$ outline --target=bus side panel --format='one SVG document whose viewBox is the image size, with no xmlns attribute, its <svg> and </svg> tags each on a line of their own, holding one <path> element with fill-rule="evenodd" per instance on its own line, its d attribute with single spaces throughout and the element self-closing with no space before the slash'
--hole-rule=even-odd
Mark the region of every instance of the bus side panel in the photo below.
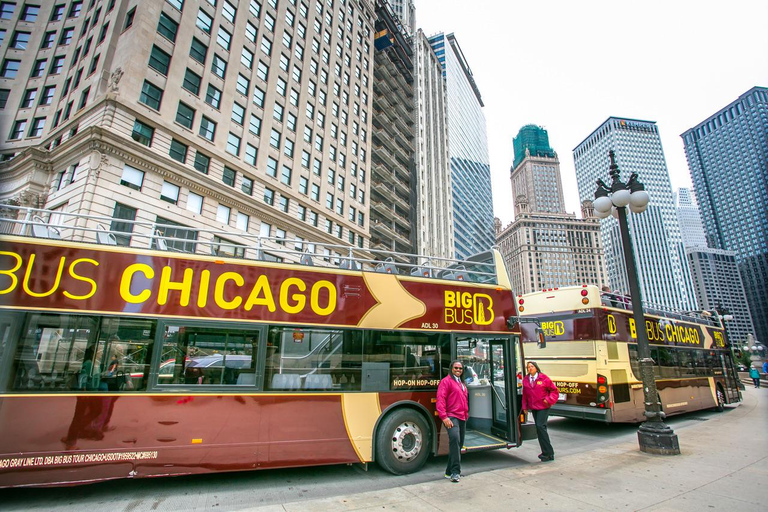
<svg viewBox="0 0 768 512">
<path fill-rule="evenodd" d="M 16 485 L 69 483 L 136 476 L 153 476 L 317 464 L 328 464 L 359 461 L 345 428 L 339 395 L 175 396 L 120 396 L 95 394 L 86 396 L 21 396 L 0 398 L 0 487 Z"/>
<path fill-rule="evenodd" d="M 657 380 L 656 383 L 662 403 L 663 410 L 666 415 L 670 416 L 687 412 L 715 407 L 716 403 L 710 385 L 709 379 L 705 377 L 699 378 L 686 378 L 678 380 Z"/>
</svg>

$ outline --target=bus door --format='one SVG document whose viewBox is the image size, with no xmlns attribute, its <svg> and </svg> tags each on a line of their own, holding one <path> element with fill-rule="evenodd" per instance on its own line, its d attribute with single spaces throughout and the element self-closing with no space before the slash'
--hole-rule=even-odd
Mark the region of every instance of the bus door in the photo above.
<svg viewBox="0 0 768 512">
<path fill-rule="evenodd" d="M 740 389 L 743 389 L 743 385 L 738 378 L 731 355 L 726 353 L 721 352 L 719 355 L 720 363 L 723 370 L 723 374 L 725 383 L 725 392 L 728 403 L 735 403 L 741 401 Z"/>
<path fill-rule="evenodd" d="M 517 407 L 515 403 L 516 393 L 508 391 L 516 388 L 514 353 L 511 350 L 511 336 L 481 337 L 461 335 L 455 338 L 457 359 L 462 361 L 465 371 L 463 377 L 468 389 L 469 399 L 469 408 L 468 433 L 465 443 L 468 451 L 503 447 L 508 444 L 518 444 L 518 431 L 513 421 L 516 417 Z"/>
</svg>

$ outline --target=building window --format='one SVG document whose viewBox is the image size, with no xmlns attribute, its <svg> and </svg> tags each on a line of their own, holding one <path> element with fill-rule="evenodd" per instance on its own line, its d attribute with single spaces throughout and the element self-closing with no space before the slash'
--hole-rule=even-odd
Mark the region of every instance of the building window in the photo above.
<svg viewBox="0 0 768 512">
<path fill-rule="evenodd" d="M 251 70 L 253 63 L 254 55 L 251 51 L 244 47 L 241 52 L 241 63 Z"/>
<path fill-rule="evenodd" d="M 159 110 L 162 98 L 163 91 L 145 79 L 140 96 L 139 101 L 144 104 L 155 110 Z"/>
<path fill-rule="evenodd" d="M 21 21 L 29 22 L 33 22 L 37 19 L 39 12 L 40 7 L 37 5 L 25 5 L 22 10 Z"/>
<path fill-rule="evenodd" d="M 248 97 L 249 85 L 249 79 L 242 75 L 243 74 L 238 74 L 236 86 L 237 93 L 238 92 L 244 96 Z"/>
<path fill-rule="evenodd" d="M 270 139 L 270 145 L 275 148 L 279 150 L 281 136 L 280 132 L 273 128 L 272 130 L 271 128 Z"/>
<path fill-rule="evenodd" d="M 120 184 L 136 190 L 140 191 L 142 186 L 145 173 L 144 172 L 129 166 L 125 164 L 121 179 Z"/>
<path fill-rule="evenodd" d="M 253 103 L 259 107 L 262 108 L 264 107 L 265 95 L 264 91 L 263 91 L 257 87 L 254 87 L 253 98 Z"/>
<path fill-rule="evenodd" d="M 292 170 L 289 166 L 283 165 L 282 169 L 281 178 L 281 182 L 286 185 L 289 186 L 291 185 L 292 174 Z"/>
<path fill-rule="evenodd" d="M 90 91 L 90 87 L 82 91 L 80 98 L 80 100 L 78 106 L 78 110 L 84 108 L 86 105 L 87 101 Z"/>
<path fill-rule="evenodd" d="M 176 115 L 175 121 L 179 124 L 191 130 L 194 122 L 195 110 L 183 103 L 179 102 Z"/>
<path fill-rule="evenodd" d="M 45 117 L 39 117 L 33 119 L 28 135 L 28 136 L 33 137 L 38 137 L 42 135 L 44 129 L 45 121 Z"/>
<path fill-rule="evenodd" d="M 172 42 L 176 43 L 175 42 L 178 29 L 178 23 L 177 23 L 167 15 L 163 12 L 161 12 L 157 28 L 157 32 Z"/>
<path fill-rule="evenodd" d="M 25 50 L 28 45 L 30 37 L 30 32 L 15 32 L 12 39 L 10 44 L 10 48 L 20 50 Z"/>
<path fill-rule="evenodd" d="M 136 119 L 133 129 L 132 134 L 132 138 L 139 143 L 147 146 L 151 146 L 154 133 L 154 128 Z"/>
<path fill-rule="evenodd" d="M 133 222 L 135 219 L 137 211 L 136 209 L 116 202 L 113 212 L 113 220 L 110 226 L 110 232 L 117 233 L 128 233 L 124 235 L 117 234 L 115 235 L 118 246 L 129 246 L 131 240 L 130 233 L 132 233 L 134 225 Z"/>
<path fill-rule="evenodd" d="M 277 167 L 278 163 L 277 162 L 274 158 L 268 156 L 267 161 L 266 172 L 268 176 L 275 178 L 276 178 L 277 174 Z"/>
<path fill-rule="evenodd" d="M 231 208 L 224 205 L 219 205 L 217 209 L 217 221 L 225 225 L 229 225 L 231 210 Z"/>
<path fill-rule="evenodd" d="M 205 138 L 210 141 L 214 141 L 216 127 L 216 123 L 211 120 L 205 116 L 202 116 L 199 134 Z"/>
<path fill-rule="evenodd" d="M 213 19 L 201 8 L 198 12 L 196 23 L 197 27 L 204 31 L 206 33 L 210 35 L 212 30 Z"/>
<path fill-rule="evenodd" d="M 62 30 L 59 40 L 59 46 L 66 46 L 70 44 L 72 40 L 74 33 L 74 28 L 67 28 Z"/>
<path fill-rule="evenodd" d="M 268 188 L 265 188 L 264 195 L 264 201 L 266 204 L 273 205 L 274 203 L 274 191 Z"/>
<path fill-rule="evenodd" d="M 239 125 L 243 126 L 244 122 L 245 108 L 239 104 L 235 102 L 232 108 L 232 114 L 231 119 Z"/>
<path fill-rule="evenodd" d="M 53 47 L 55 39 L 56 31 L 47 31 L 44 36 L 41 45 L 41 49 L 48 49 Z"/>
<path fill-rule="evenodd" d="M 210 158 L 204 154 L 198 151 L 195 156 L 194 164 L 194 168 L 200 172 L 206 174 L 208 174 L 210 163 Z"/>
<path fill-rule="evenodd" d="M 241 138 L 234 134 L 230 132 L 228 136 L 226 151 L 235 156 L 239 156 L 240 146 L 241 142 Z"/>
<path fill-rule="evenodd" d="M 242 176 L 241 188 L 242 192 L 250 196 L 253 192 L 253 188 L 254 180 L 246 176 Z"/>
<path fill-rule="evenodd" d="M 278 208 L 282 211 L 287 213 L 289 208 L 289 200 L 286 196 L 280 195 Z"/>
<path fill-rule="evenodd" d="M 180 142 L 175 139 L 172 139 L 170 147 L 169 154 L 173 159 L 178 161 L 185 164 L 188 148 L 188 146 Z"/>
<path fill-rule="evenodd" d="M 198 95 L 199 93 L 201 82 L 201 77 L 189 69 L 186 69 L 185 76 L 182 85 L 182 87 L 193 94 Z"/>
<path fill-rule="evenodd" d="M 150 56 L 149 63 L 149 67 L 156 70 L 162 75 L 167 76 L 171 59 L 171 56 L 156 46 L 153 46 Z"/>
<path fill-rule="evenodd" d="M 42 77 L 45 71 L 47 63 L 47 59 L 38 59 L 36 61 L 31 74 L 31 78 L 35 78 Z"/>
<path fill-rule="evenodd" d="M 226 70 L 227 62 L 223 59 L 217 54 L 214 54 L 214 57 L 212 61 L 211 71 L 218 77 L 223 79 L 225 75 Z"/>
<path fill-rule="evenodd" d="M 220 26 L 217 33 L 217 43 L 223 48 L 229 52 L 231 45 L 231 34 L 226 30 Z"/>
<path fill-rule="evenodd" d="M 2 68 L 0 71 L 0 77 L 10 79 L 16 78 L 18 71 L 20 67 L 20 60 L 6 59 L 3 62 Z M 62 61 L 61 65 L 63 66 L 63 57 L 61 57 Z M 60 72 L 61 67 L 59 67 Z"/>
<path fill-rule="evenodd" d="M 51 65 L 50 74 L 55 75 L 60 74 L 63 68 L 64 62 L 64 56 L 55 56 L 52 61 Z M 3 77 L 9 78 L 4 75 Z M 14 77 L 9 77 L 12 78 Z"/>
<path fill-rule="evenodd" d="M 258 78 L 266 82 L 268 78 L 268 75 L 269 69 L 268 65 L 261 61 L 259 61 L 256 73 Z"/>
<path fill-rule="evenodd" d="M 177 185 L 164 181 L 162 186 L 160 198 L 164 201 L 168 202 L 174 205 L 178 203 L 180 189 Z"/>
<path fill-rule="evenodd" d="M 5 109 L 9 95 L 10 95 L 10 89 L 0 89 L 0 109 Z"/>
<path fill-rule="evenodd" d="M 30 108 L 34 103 L 35 98 L 37 94 L 37 89 L 30 89 L 26 90 L 21 103 L 20 108 Z"/>
<path fill-rule="evenodd" d="M 221 97 L 221 91 L 215 87 L 213 85 L 209 84 L 207 89 L 205 101 L 207 103 L 216 109 L 218 109 L 220 105 Z"/>
<path fill-rule="evenodd" d="M 225 184 L 233 188 L 235 183 L 236 177 L 236 171 L 233 170 L 225 166 L 223 171 L 222 180 Z"/>
<path fill-rule="evenodd" d="M 199 214 L 202 212 L 203 200 L 203 196 L 192 192 L 189 192 L 187 199 L 186 208 L 189 211 Z"/>
<path fill-rule="evenodd" d="M 249 164 L 255 167 L 256 163 L 258 149 L 254 146 L 246 142 L 245 159 L 246 163 L 250 163 Z"/>
<path fill-rule="evenodd" d="M 236 219 L 236 228 L 244 232 L 248 231 L 250 217 L 248 215 L 240 212 L 238 212 Z"/>
<path fill-rule="evenodd" d="M 267 223 L 261 221 L 259 236 L 264 237 L 269 237 L 271 233 L 271 225 Z"/>
<path fill-rule="evenodd" d="M 196 38 L 193 38 L 190 49 L 190 57 L 204 65 L 206 60 L 208 47 L 206 45 Z"/>
</svg>

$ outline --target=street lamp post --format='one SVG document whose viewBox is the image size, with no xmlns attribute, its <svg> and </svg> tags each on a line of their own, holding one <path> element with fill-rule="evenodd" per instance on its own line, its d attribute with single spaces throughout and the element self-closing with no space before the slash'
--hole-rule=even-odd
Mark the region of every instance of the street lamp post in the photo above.
<svg viewBox="0 0 768 512">
<path fill-rule="evenodd" d="M 598 218 L 606 218 L 613 212 L 618 218 L 629 286 L 636 332 L 639 362 L 643 386 L 645 411 L 646 420 L 639 426 L 638 435 L 639 449 L 644 452 L 663 455 L 671 455 L 680 454 L 679 442 L 676 434 L 664 421 L 665 415 L 661 409 L 653 369 L 653 362 L 646 333 L 641 294 L 632 243 L 629 234 L 627 218 L 627 206 L 634 213 L 638 214 L 644 212 L 649 202 L 649 196 L 640 182 L 636 173 L 632 173 L 626 184 L 620 180 L 620 172 L 615 160 L 615 155 L 612 149 L 609 153 L 610 161 L 610 174 L 612 181 L 609 187 L 601 179 L 597 180 L 598 187 L 595 192 L 594 209 Z"/>
</svg>

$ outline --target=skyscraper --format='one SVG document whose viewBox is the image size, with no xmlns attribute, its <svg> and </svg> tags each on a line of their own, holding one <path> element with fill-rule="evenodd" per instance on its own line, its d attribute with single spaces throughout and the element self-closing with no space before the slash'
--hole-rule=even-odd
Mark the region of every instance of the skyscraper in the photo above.
<svg viewBox="0 0 768 512">
<path fill-rule="evenodd" d="M 454 35 L 441 33 L 428 38 L 442 65 L 446 86 L 448 133 L 448 144 L 453 192 L 455 257 L 464 258 L 474 253 L 487 250 L 495 244 L 490 169 L 485 117 L 482 110 L 483 104 L 480 93 L 466 59 Z"/>
<path fill-rule="evenodd" d="M 754 87 L 725 107 L 681 135 L 684 143 L 686 155 L 709 244 L 713 248 L 735 251 L 757 337 L 764 344 L 768 339 L 768 207 L 768 101 L 768 87 Z"/>
<path fill-rule="evenodd" d="M 197 225 L 223 230 L 235 245 L 240 232 L 334 244 L 351 242 L 360 249 L 369 247 L 371 96 L 373 78 L 374 2 L 346 2 L 254 0 L 193 2 L 180 0 L 120 0 L 91 2 L 35 2 L 41 7 L 28 10 L 23 2 L 4 2 L 0 30 L 25 32 L 26 42 L 6 51 L 0 69 L 0 125 L 9 129 L 0 134 L 4 162 L 0 163 L 0 200 L 74 213 L 112 216 L 115 221 L 137 219 L 173 227 L 175 238 L 195 237 Z M 204 240 L 196 248 L 215 247 L 216 241 Z M 311 245 L 328 256 L 334 250 Z M 264 258 L 279 258 L 265 249 Z"/>
<path fill-rule="evenodd" d="M 597 179 L 608 180 L 609 150 L 613 149 L 624 181 L 628 179 L 632 172 L 636 172 L 650 194 L 651 200 L 647 210 L 640 215 L 628 214 L 629 227 L 634 247 L 643 299 L 647 303 L 674 310 L 693 310 L 697 308 L 676 214 L 671 185 L 656 122 L 610 117 L 573 150 L 579 194 L 582 201 L 593 198 Z M 618 222 L 612 217 L 601 220 L 603 244 L 609 284 L 614 292 L 629 293 Z"/>
<path fill-rule="evenodd" d="M 515 208 L 515 221 L 502 230 L 500 220 L 495 222 L 497 242 L 509 270 L 514 292 L 520 294 L 548 288 L 585 284 L 603 285 L 606 280 L 600 238 L 600 225 L 591 208 L 591 201 L 585 201 L 582 210 L 582 219 L 565 212 L 559 163 L 556 152 L 550 147 L 546 130 L 533 124 L 522 127 L 513 141 L 515 158 L 511 174 L 512 191 Z"/>
<path fill-rule="evenodd" d="M 414 37 L 417 89 L 416 100 L 417 128 L 417 153 L 416 166 L 417 182 L 416 207 L 417 229 L 416 253 L 443 258 L 452 258 L 454 254 L 454 232 L 452 186 L 448 152 L 448 132 L 446 116 L 446 96 L 441 64 L 423 32 L 419 29 Z"/>
<path fill-rule="evenodd" d="M 701 219 L 699 209 L 695 197 L 690 189 L 681 187 L 676 191 L 674 196 L 677 215 L 679 225 L 683 244 L 686 248 L 691 247 L 707 247 L 706 237 Z"/>
<path fill-rule="evenodd" d="M 748 334 L 754 334 L 754 328 L 738 266 L 735 252 L 695 246 L 685 248 L 691 270 L 692 280 L 700 310 L 711 311 L 727 311 L 733 318 L 723 323 L 725 327 L 729 340 L 737 346 L 741 346 L 746 343 Z"/>
</svg>

